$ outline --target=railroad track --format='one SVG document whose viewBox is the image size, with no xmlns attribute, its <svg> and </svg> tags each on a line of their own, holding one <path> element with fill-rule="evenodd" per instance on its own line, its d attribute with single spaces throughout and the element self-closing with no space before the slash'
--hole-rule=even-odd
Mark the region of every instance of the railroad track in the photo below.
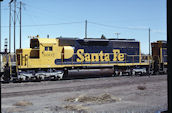
<svg viewBox="0 0 172 113">
<path fill-rule="evenodd" d="M 72 82 L 69 80 L 66 80 L 66 82 L 68 85 L 69 86 L 64 86 L 56 88 L 51 88 L 51 87 L 47 89 L 38 89 L 40 88 L 33 90 L 22 91 L 10 92 L 2 92 L 1 95 L 2 98 L 16 97 L 19 96 L 36 95 L 49 93 L 62 92 L 67 92 L 76 91 L 87 90 L 94 89 L 109 88 L 117 86 L 128 85 L 132 85 L 142 83 L 147 83 L 154 82 L 165 81 L 167 80 L 167 76 L 166 75 L 163 75 L 159 76 L 153 76 L 147 77 L 149 76 L 139 77 L 118 77 L 112 78 L 114 77 L 109 77 L 108 76 L 107 81 L 109 80 L 110 81 L 106 83 L 102 82 L 104 83 L 86 84 L 85 84 L 74 86 L 70 86 L 71 83 L 75 82 L 81 82 L 82 84 L 83 80 L 72 80 Z M 116 82 L 115 81 L 116 78 L 121 78 L 118 80 L 122 79 L 133 78 L 126 82 L 126 81 Z M 58 84 L 57 85 L 62 83 L 64 85 L 65 81 L 58 81 L 58 83 L 53 82 L 55 83 L 52 84 Z M 94 80 L 100 82 L 107 78 L 102 78 L 104 79 Z M 87 81 L 87 79 L 83 79 L 85 80 L 84 82 L 89 82 L 89 80 Z M 35 85 L 37 84 L 34 85 L 32 84 L 33 87 L 35 87 L 39 84 Z M 113 78 L 114 80 L 111 79 Z M 53 83 L 49 83 L 51 84 Z M 25 87 L 27 87 L 26 85 Z M 29 84 L 28 85 L 29 87 Z M 19 87 L 20 89 L 20 86 Z"/>
</svg>

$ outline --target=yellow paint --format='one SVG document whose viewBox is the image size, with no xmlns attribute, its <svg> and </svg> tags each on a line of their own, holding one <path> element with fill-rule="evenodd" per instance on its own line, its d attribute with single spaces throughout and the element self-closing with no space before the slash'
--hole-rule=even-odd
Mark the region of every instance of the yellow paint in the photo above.
<svg viewBox="0 0 172 113">
<path fill-rule="evenodd" d="M 91 56 L 91 61 L 94 62 L 98 62 L 99 60 L 99 55 L 96 53 L 92 53 Z"/>
<path fill-rule="evenodd" d="M 84 50 L 83 49 L 79 49 L 77 52 L 77 56 L 80 57 L 76 59 L 78 63 L 79 62 L 83 62 L 84 60 L 84 56 L 82 55 L 84 52 Z"/>
<path fill-rule="evenodd" d="M 50 68 L 52 64 L 53 66 L 54 60 L 58 57 L 62 58 L 60 57 L 61 53 L 57 52 L 59 50 L 60 52 L 61 47 L 58 46 L 58 39 L 44 39 L 40 38 L 36 40 L 40 41 L 39 42 L 39 48 L 33 49 L 32 48 L 26 49 L 19 49 L 16 51 L 16 55 L 17 54 L 21 56 L 19 61 L 17 62 L 20 62 L 18 66 L 20 68 L 24 66 L 25 67 L 30 68 L 36 66 L 40 66 L 40 68 L 43 67 L 47 67 L 49 66 Z M 54 48 L 53 49 L 52 51 L 45 51 L 45 48 L 46 46 Z M 33 55 L 37 52 L 36 51 L 38 52 L 39 56 L 38 58 L 30 58 L 30 56 L 35 56 Z"/>
<path fill-rule="evenodd" d="M 124 54 L 120 53 L 119 52 L 118 59 L 120 61 L 124 61 Z"/>
<path fill-rule="evenodd" d="M 99 55 L 100 57 L 100 61 L 104 61 L 106 60 L 102 57 L 104 56 L 103 51 L 100 51 Z M 106 55 L 105 54 L 105 56 L 106 56 Z"/>
<path fill-rule="evenodd" d="M 115 49 L 113 50 L 113 54 L 114 58 L 113 56 L 113 61 L 124 61 L 124 53 L 120 53 L 120 50 L 119 49 Z"/>
<path fill-rule="evenodd" d="M 141 53 L 140 42 L 139 43 L 139 63 L 141 63 L 141 57 L 142 59 Z"/>
<path fill-rule="evenodd" d="M 114 58 L 113 56 L 113 61 L 117 61 L 117 57 L 120 52 L 120 50 L 115 49 L 114 51 L 113 49 Z"/>
<path fill-rule="evenodd" d="M 160 63 L 164 62 L 162 60 L 163 57 L 162 56 L 162 48 L 160 48 Z"/>
<path fill-rule="evenodd" d="M 90 58 L 90 54 L 89 53 L 85 53 L 85 60 L 86 62 L 90 62 L 91 61 Z"/>
<path fill-rule="evenodd" d="M 70 46 L 65 46 L 63 47 L 64 51 L 64 59 L 68 59 L 72 57 L 74 53 L 74 51 L 72 47 Z"/>
<path fill-rule="evenodd" d="M 105 55 L 105 59 L 103 60 L 107 61 L 110 61 L 109 54 L 107 53 L 105 53 L 104 57 Z"/>
<path fill-rule="evenodd" d="M 38 38 L 39 43 L 45 45 L 51 45 L 56 44 L 58 39 L 44 38 Z M 35 39 L 30 39 L 33 40 Z"/>
</svg>

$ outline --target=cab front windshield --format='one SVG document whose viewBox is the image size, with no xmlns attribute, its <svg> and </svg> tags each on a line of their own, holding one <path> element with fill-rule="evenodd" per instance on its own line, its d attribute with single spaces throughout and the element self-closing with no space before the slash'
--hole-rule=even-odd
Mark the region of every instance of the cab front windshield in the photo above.
<svg viewBox="0 0 172 113">
<path fill-rule="evenodd" d="M 33 48 L 38 49 L 39 49 L 39 43 L 38 39 L 31 39 L 30 44 L 30 48 L 35 49 Z"/>
</svg>

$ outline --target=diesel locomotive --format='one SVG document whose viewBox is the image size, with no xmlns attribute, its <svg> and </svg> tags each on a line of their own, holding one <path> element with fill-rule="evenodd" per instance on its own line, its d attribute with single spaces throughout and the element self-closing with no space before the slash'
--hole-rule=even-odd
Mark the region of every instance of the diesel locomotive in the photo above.
<svg viewBox="0 0 172 113">
<path fill-rule="evenodd" d="M 4 66 L 4 72 L 2 76 L 4 81 L 17 80 L 21 81 L 30 80 L 38 80 L 53 79 L 58 80 L 56 79 L 61 79 L 68 76 L 68 72 L 71 70 L 90 70 L 108 68 L 114 69 L 113 70 L 112 76 L 124 75 L 122 74 L 133 75 L 139 74 L 141 75 L 146 74 L 150 74 L 160 72 L 165 73 L 167 69 L 167 47 L 165 41 L 159 41 L 152 43 L 152 56 L 146 55 L 141 54 L 140 42 L 133 39 L 119 39 L 91 38 L 86 38 L 82 39 L 76 38 L 69 38 L 59 37 L 54 39 L 50 38 L 43 38 L 35 37 L 30 40 L 30 48 L 26 49 L 17 49 L 14 56 L 15 64 L 10 63 L 12 57 L 10 55 L 6 55 L 6 60 L 7 62 Z"/>
</svg>

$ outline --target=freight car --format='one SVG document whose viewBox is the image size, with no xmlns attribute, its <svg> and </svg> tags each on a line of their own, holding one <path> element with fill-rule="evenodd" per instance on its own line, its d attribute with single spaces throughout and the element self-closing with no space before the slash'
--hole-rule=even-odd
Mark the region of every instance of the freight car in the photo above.
<svg viewBox="0 0 172 113">
<path fill-rule="evenodd" d="M 150 56 L 145 56 L 141 55 L 140 42 L 133 39 L 116 39 L 94 38 L 87 38 L 83 39 L 75 38 L 65 38 L 59 37 L 55 39 L 34 37 L 30 41 L 30 48 L 26 49 L 16 49 L 16 66 L 11 66 L 9 62 L 6 64 L 3 78 L 5 81 L 14 80 L 30 80 L 37 79 L 35 80 L 53 79 L 58 80 L 56 79 L 61 79 L 68 76 L 68 72 L 71 70 L 90 70 L 108 68 L 114 69 L 112 74 L 115 76 L 125 74 L 129 75 L 144 74 L 150 74 L 153 70 L 151 65 L 153 61 L 152 61 Z M 161 48 L 162 52 L 165 48 Z M 163 54 L 165 53 L 161 53 L 161 55 Z"/>
</svg>

